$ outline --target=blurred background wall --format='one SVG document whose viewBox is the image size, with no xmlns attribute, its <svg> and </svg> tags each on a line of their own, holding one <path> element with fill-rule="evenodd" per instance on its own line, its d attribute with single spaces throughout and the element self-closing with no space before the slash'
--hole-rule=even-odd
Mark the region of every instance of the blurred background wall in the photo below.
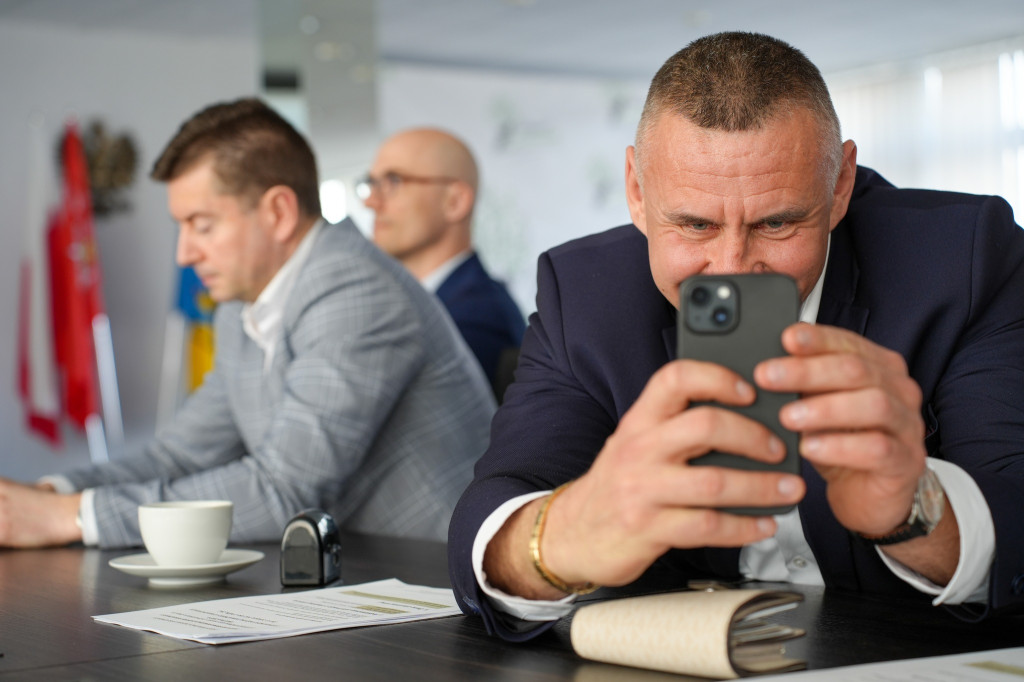
<svg viewBox="0 0 1024 682">
<path fill-rule="evenodd" d="M 139 155 L 135 181 L 127 194 L 132 208 L 95 221 L 97 244 L 104 277 L 103 289 L 110 317 L 128 449 L 153 434 L 165 325 L 177 278 L 173 259 L 177 228 L 168 216 L 164 187 L 148 180 L 148 169 L 164 144 L 187 116 L 210 101 L 252 93 L 259 85 L 260 67 L 256 7 L 248 0 L 227 0 L 216 3 L 195 3 L 189 16 L 162 15 L 157 4 L 169 12 L 171 3 L 153 3 L 153 12 L 126 26 L 127 16 L 98 17 L 92 25 L 76 17 L 90 2 L 52 3 L 46 20 L 11 18 L 17 9 L 30 9 L 32 3 L 5 3 L 0 9 L 0 186 L 3 210 L 0 214 L 0 460 L 0 475 L 24 479 L 88 462 L 83 436 L 66 429 L 64 449 L 55 452 L 24 429 L 22 407 L 15 394 L 16 348 L 20 258 L 27 211 L 30 124 L 41 122 L 47 146 L 55 161 L 59 136 L 65 121 L 76 118 L 83 127 L 96 118 L 102 120 L 111 134 L 130 133 Z M 173 33 L 162 29 L 174 20 L 184 29 Z"/>
<path fill-rule="evenodd" d="M 158 428 L 166 331 L 178 280 L 173 258 L 176 229 L 166 213 L 164 189 L 146 178 L 155 156 L 184 119 L 209 102 L 261 94 L 310 137 L 319 159 L 325 211 L 332 220 L 349 215 L 368 233 L 373 219 L 351 192 L 354 182 L 367 168 L 381 138 L 412 125 L 439 125 L 465 138 L 479 158 L 483 180 L 475 227 L 478 250 L 493 272 L 507 281 L 524 312 L 533 311 L 535 257 L 553 244 L 629 221 L 622 192 L 624 149 L 631 142 L 649 79 L 665 59 L 695 37 L 720 30 L 754 30 L 783 38 L 806 52 L 828 79 L 846 136 L 857 140 L 861 159 L 897 184 L 1000 194 L 1024 212 L 1024 5 L 1017 0 L 925 0 L 838 2 L 823 0 L 633 0 L 430 0 L 0 0 L 0 240 L 0 453 L 0 475 L 27 480 L 88 462 L 84 438 L 65 428 L 65 447 L 57 452 L 26 432 L 15 389 L 18 269 L 28 209 L 29 124 L 40 121 L 53 146 L 66 119 L 101 120 L 112 134 L 130 134 L 139 154 L 135 180 L 126 195 L 131 208 L 94 221 L 116 358 L 126 442 L 114 455 L 135 452 Z"/>
</svg>

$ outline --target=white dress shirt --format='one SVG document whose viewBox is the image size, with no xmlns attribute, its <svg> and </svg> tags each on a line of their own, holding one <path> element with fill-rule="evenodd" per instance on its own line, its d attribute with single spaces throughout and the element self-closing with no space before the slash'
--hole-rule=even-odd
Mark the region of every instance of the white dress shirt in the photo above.
<svg viewBox="0 0 1024 682">
<path fill-rule="evenodd" d="M 942 588 L 889 557 L 876 547 L 880 557 L 894 574 L 923 593 L 934 595 L 933 605 L 987 601 L 989 573 L 995 550 L 994 524 L 987 504 L 975 481 L 956 464 L 930 458 L 926 464 L 937 474 L 961 528 L 970 528 L 973 532 L 960 534 L 960 555 L 958 567 L 949 583 Z M 824 585 L 820 569 L 803 533 L 798 508 L 775 517 L 778 527 L 775 536 L 741 548 L 739 566 L 741 574 L 748 579 L 815 585 Z M 485 519 L 474 541 L 471 558 L 477 582 L 496 608 L 526 621 L 555 621 L 571 612 L 575 598 L 572 594 L 558 601 L 531 600 L 507 594 L 489 584 L 483 568 L 484 553 L 489 542 L 516 510 L 533 500 L 546 495 L 551 491 L 539 491 L 508 500 Z M 825 275 L 824 269 L 813 289 L 800 308 L 800 320 L 814 324 L 819 308 Z"/>
<path fill-rule="evenodd" d="M 320 219 L 303 238 L 300 244 L 259 295 L 255 302 L 243 306 L 241 314 L 244 332 L 264 351 L 264 373 L 270 368 L 273 358 L 275 341 L 280 331 L 285 305 L 297 278 L 310 254 L 314 240 L 326 221 Z M 79 517 L 82 533 L 82 542 L 87 546 L 98 545 L 99 532 L 93 501 L 93 489 L 84 489 L 80 500 Z M 68 479 L 59 475 L 49 475 L 38 480 L 52 484 L 58 493 L 71 493 L 76 492 Z"/>
<path fill-rule="evenodd" d="M 291 293 L 297 278 L 310 254 L 314 241 L 325 222 L 322 218 L 309 231 L 292 254 L 261 292 L 255 302 L 244 304 L 241 314 L 245 334 L 264 351 L 264 372 L 268 371 L 273 361 L 276 339 L 280 332 L 286 303 Z"/>
<path fill-rule="evenodd" d="M 428 291 L 435 294 L 439 288 L 456 269 L 472 256 L 473 252 L 471 249 L 462 252 L 451 258 L 420 280 L 421 285 Z"/>
</svg>

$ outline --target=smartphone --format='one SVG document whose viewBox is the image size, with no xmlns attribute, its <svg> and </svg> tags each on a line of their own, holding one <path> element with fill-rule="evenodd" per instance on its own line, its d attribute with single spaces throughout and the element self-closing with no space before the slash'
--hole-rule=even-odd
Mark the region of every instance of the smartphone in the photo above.
<svg viewBox="0 0 1024 682">
<path fill-rule="evenodd" d="M 786 459 L 776 464 L 757 461 L 740 455 L 714 451 L 690 461 L 690 465 L 707 465 L 753 470 L 780 471 L 799 475 L 801 466 L 798 448 L 799 435 L 782 427 L 779 421 L 779 408 L 797 398 L 797 394 L 772 392 L 759 389 L 753 381 L 753 369 L 762 360 L 786 355 L 781 340 L 782 331 L 799 319 L 799 294 L 795 281 L 786 275 L 766 273 L 731 275 L 696 275 L 681 283 L 678 322 L 678 357 L 715 363 L 730 368 L 755 387 L 757 395 L 753 404 L 746 406 L 719 406 L 742 414 L 764 424 L 782 440 L 786 449 Z M 752 515 L 773 515 L 791 510 L 791 505 L 786 507 L 751 507 L 722 509 L 732 513 Z"/>
</svg>

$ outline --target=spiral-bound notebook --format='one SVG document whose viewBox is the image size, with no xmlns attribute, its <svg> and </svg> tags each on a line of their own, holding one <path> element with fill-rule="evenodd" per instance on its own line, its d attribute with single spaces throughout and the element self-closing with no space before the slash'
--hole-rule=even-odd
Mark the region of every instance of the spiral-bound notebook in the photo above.
<svg viewBox="0 0 1024 682">
<path fill-rule="evenodd" d="M 582 657 L 604 662 L 683 674 L 723 679 L 803 669 L 806 662 L 786 657 L 785 642 L 806 634 L 801 629 L 769 622 L 770 616 L 796 607 L 803 597 L 793 592 L 750 589 L 723 589 L 710 591 L 690 591 L 620 599 L 584 606 L 577 610 L 571 625 L 571 640 L 576 653 Z"/>
</svg>

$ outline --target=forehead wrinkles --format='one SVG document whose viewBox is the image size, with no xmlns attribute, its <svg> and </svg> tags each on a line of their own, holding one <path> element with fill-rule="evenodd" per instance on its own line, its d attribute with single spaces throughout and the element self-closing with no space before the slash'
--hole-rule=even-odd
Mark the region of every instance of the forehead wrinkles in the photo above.
<svg viewBox="0 0 1024 682">
<path fill-rule="evenodd" d="M 660 194 L 674 204 L 676 199 L 711 202 L 716 199 L 774 211 L 782 207 L 768 204 L 810 204 L 810 195 L 817 194 L 820 180 L 813 135 L 802 134 L 800 121 L 782 120 L 757 131 L 728 132 L 702 129 L 682 119 L 669 117 L 659 120 L 652 136 L 657 141 L 647 158 L 649 168 L 648 181 L 657 185 Z"/>
<path fill-rule="evenodd" d="M 697 217 L 720 220 L 726 217 L 745 221 L 759 219 L 770 213 L 795 208 L 809 203 L 805 185 L 795 173 L 776 169 L 750 173 L 720 163 L 706 167 L 676 163 L 671 173 L 655 173 L 658 192 L 664 199 L 664 208 L 670 212 L 682 211 Z"/>
</svg>

